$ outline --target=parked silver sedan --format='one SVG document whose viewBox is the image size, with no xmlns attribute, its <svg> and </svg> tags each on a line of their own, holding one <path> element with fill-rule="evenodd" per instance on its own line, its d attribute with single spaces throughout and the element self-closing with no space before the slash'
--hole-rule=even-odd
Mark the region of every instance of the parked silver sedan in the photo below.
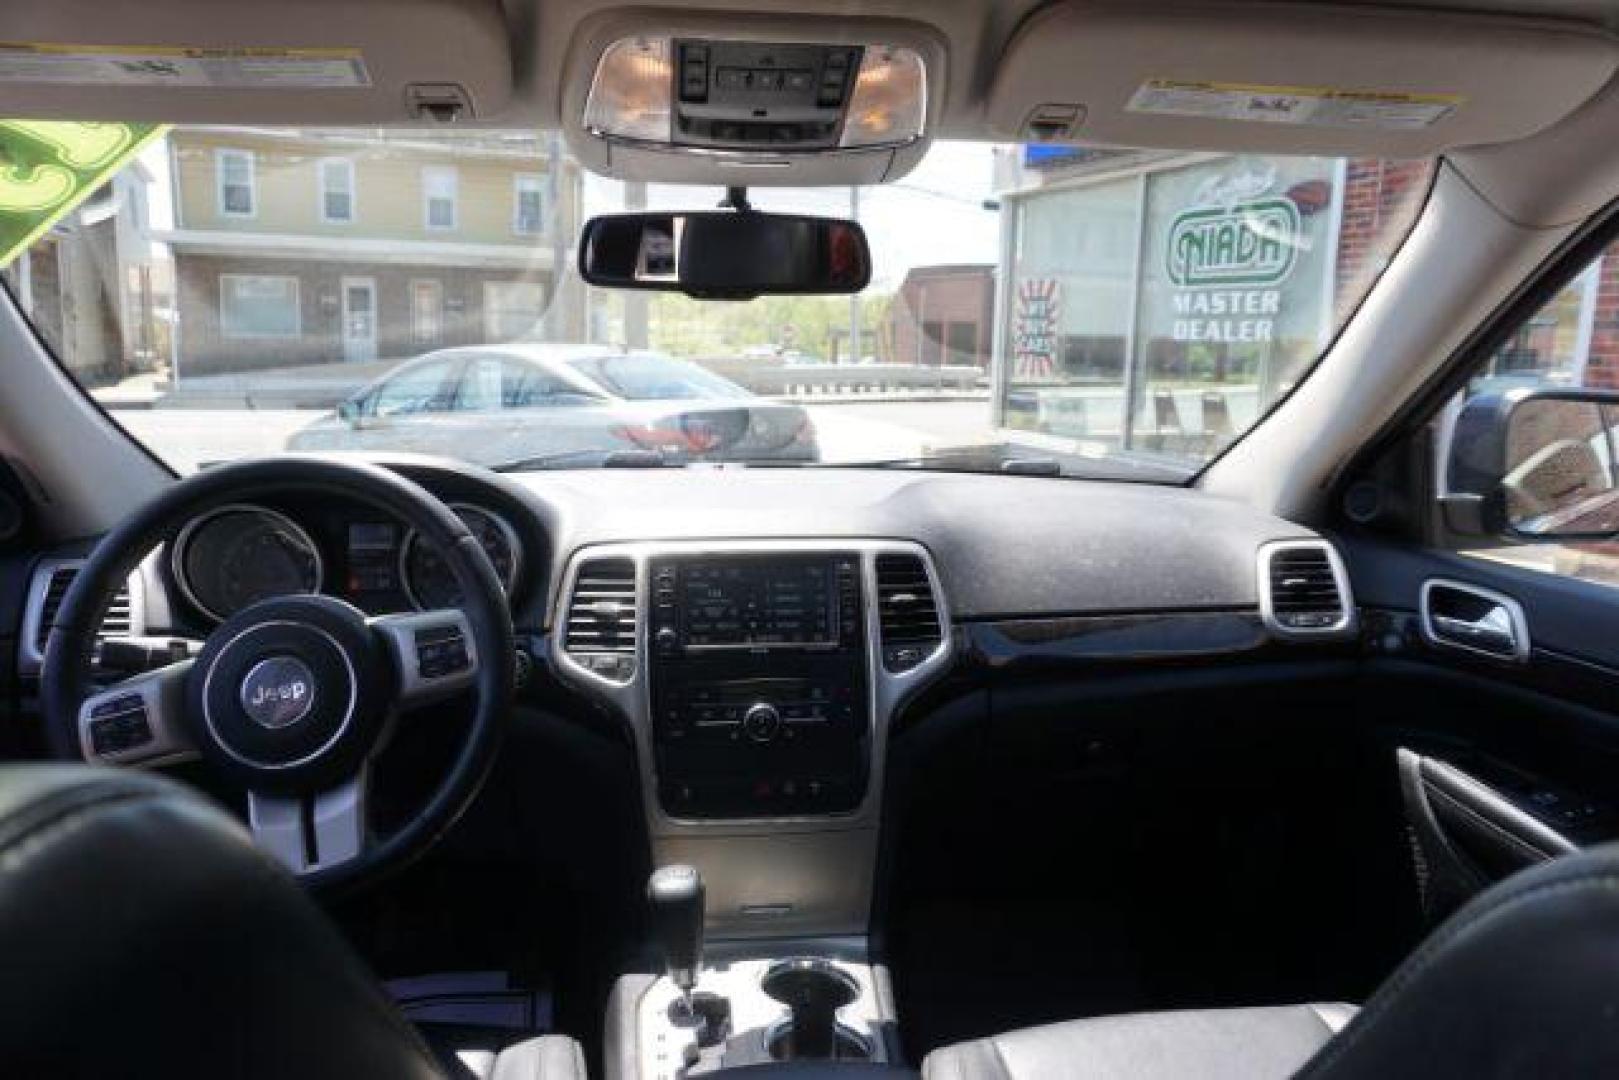
<svg viewBox="0 0 1619 1080">
<path fill-rule="evenodd" d="M 602 345 L 508 344 L 444 349 L 407 361 L 345 399 L 334 413 L 291 435 L 286 448 L 298 451 L 400 451 L 443 454 L 488 465 L 555 456 L 577 465 L 619 453 L 653 453 L 672 461 L 813 461 L 818 455 L 813 425 L 802 407 L 763 399 L 694 363 L 648 352 L 627 352 Z"/>
</svg>

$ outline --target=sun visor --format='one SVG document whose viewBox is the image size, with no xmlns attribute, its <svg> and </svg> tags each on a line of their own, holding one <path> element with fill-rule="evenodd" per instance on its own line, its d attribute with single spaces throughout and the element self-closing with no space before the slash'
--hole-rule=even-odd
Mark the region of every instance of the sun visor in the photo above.
<svg viewBox="0 0 1619 1080">
<path fill-rule="evenodd" d="M 377 124 L 423 119 L 479 119 L 498 114 L 513 91 L 510 44 L 497 0 L 260 0 L 250 3 L 224 3 L 219 0 L 147 0 L 138 4 L 110 4 L 102 0 L 54 0 L 9 6 L 0 35 L 0 92 L 6 116 L 31 119 L 126 120 L 184 123 Z"/>
<path fill-rule="evenodd" d="M 1027 142 L 1078 142 L 1158 148 L 1404 157 L 1425 156 L 1458 146 L 1502 142 L 1530 135 L 1566 116 L 1603 86 L 1619 67 L 1619 48 L 1611 36 L 1581 25 L 1485 16 L 1367 8 L 1247 3 L 1191 7 L 1074 2 L 1043 8 L 1022 25 L 1001 57 L 987 107 L 987 121 L 994 136 Z"/>
</svg>

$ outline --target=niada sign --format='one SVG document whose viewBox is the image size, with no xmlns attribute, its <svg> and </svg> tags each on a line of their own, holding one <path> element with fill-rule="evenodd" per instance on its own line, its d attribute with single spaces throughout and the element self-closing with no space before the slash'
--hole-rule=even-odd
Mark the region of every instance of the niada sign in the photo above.
<svg viewBox="0 0 1619 1080">
<path fill-rule="evenodd" d="M 1232 344 L 1273 342 L 1276 319 L 1282 310 L 1282 286 L 1295 269 L 1303 235 L 1303 221 L 1297 205 L 1288 197 L 1274 196 L 1234 202 L 1223 206 L 1202 206 L 1181 212 L 1172 221 L 1165 248 L 1167 277 L 1176 290 L 1171 296 L 1174 318 L 1170 334 L 1174 341 Z"/>
<path fill-rule="evenodd" d="M 1173 220 L 1167 248 L 1168 275 L 1174 285 L 1189 288 L 1229 285 L 1248 286 L 1279 285 L 1293 271 L 1302 221 L 1296 204 L 1283 196 L 1218 207 L 1197 208 L 1182 213 Z"/>
</svg>

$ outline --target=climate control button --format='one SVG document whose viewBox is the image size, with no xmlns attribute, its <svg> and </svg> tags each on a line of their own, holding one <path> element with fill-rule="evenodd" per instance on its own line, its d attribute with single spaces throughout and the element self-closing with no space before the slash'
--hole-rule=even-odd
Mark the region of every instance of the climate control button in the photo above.
<svg viewBox="0 0 1619 1080">
<path fill-rule="evenodd" d="M 747 737 L 754 742 L 767 743 L 773 740 L 781 732 L 782 718 L 780 713 L 774 706 L 767 703 L 756 703 L 747 709 L 742 719 L 742 728 Z"/>
</svg>

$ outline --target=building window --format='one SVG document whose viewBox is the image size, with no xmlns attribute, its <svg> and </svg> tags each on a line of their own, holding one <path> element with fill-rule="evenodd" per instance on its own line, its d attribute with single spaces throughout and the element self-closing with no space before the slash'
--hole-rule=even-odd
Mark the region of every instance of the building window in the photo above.
<svg viewBox="0 0 1619 1080">
<path fill-rule="evenodd" d="M 422 170 L 425 227 L 430 231 L 453 231 L 457 225 L 457 197 L 458 179 L 457 170 L 450 166 L 430 166 Z"/>
<path fill-rule="evenodd" d="M 318 167 L 321 219 L 329 223 L 340 223 L 353 222 L 355 215 L 355 174 L 353 162 L 348 159 L 333 158 L 320 160 Z"/>
<path fill-rule="evenodd" d="M 425 280 L 412 280 L 410 287 L 411 303 L 411 330 L 413 343 L 419 345 L 438 345 L 442 337 L 443 292 L 441 281 Z"/>
<path fill-rule="evenodd" d="M 486 339 L 493 343 L 532 338 L 537 332 L 545 310 L 544 286 L 536 282 L 524 281 L 507 282 L 486 282 L 484 286 L 484 316 Z"/>
<path fill-rule="evenodd" d="M 538 174 L 519 174 L 514 176 L 513 232 L 519 235 L 538 235 L 544 231 L 544 210 L 543 177 Z"/>
<path fill-rule="evenodd" d="M 256 211 L 255 161 L 252 151 L 232 149 L 218 149 L 215 156 L 218 207 L 221 216 L 247 218 L 253 217 Z"/>
<path fill-rule="evenodd" d="M 298 337 L 301 331 L 299 304 L 299 283 L 295 277 L 285 276 L 224 274 L 220 276 L 220 324 L 222 336 L 227 338 Z"/>
</svg>

